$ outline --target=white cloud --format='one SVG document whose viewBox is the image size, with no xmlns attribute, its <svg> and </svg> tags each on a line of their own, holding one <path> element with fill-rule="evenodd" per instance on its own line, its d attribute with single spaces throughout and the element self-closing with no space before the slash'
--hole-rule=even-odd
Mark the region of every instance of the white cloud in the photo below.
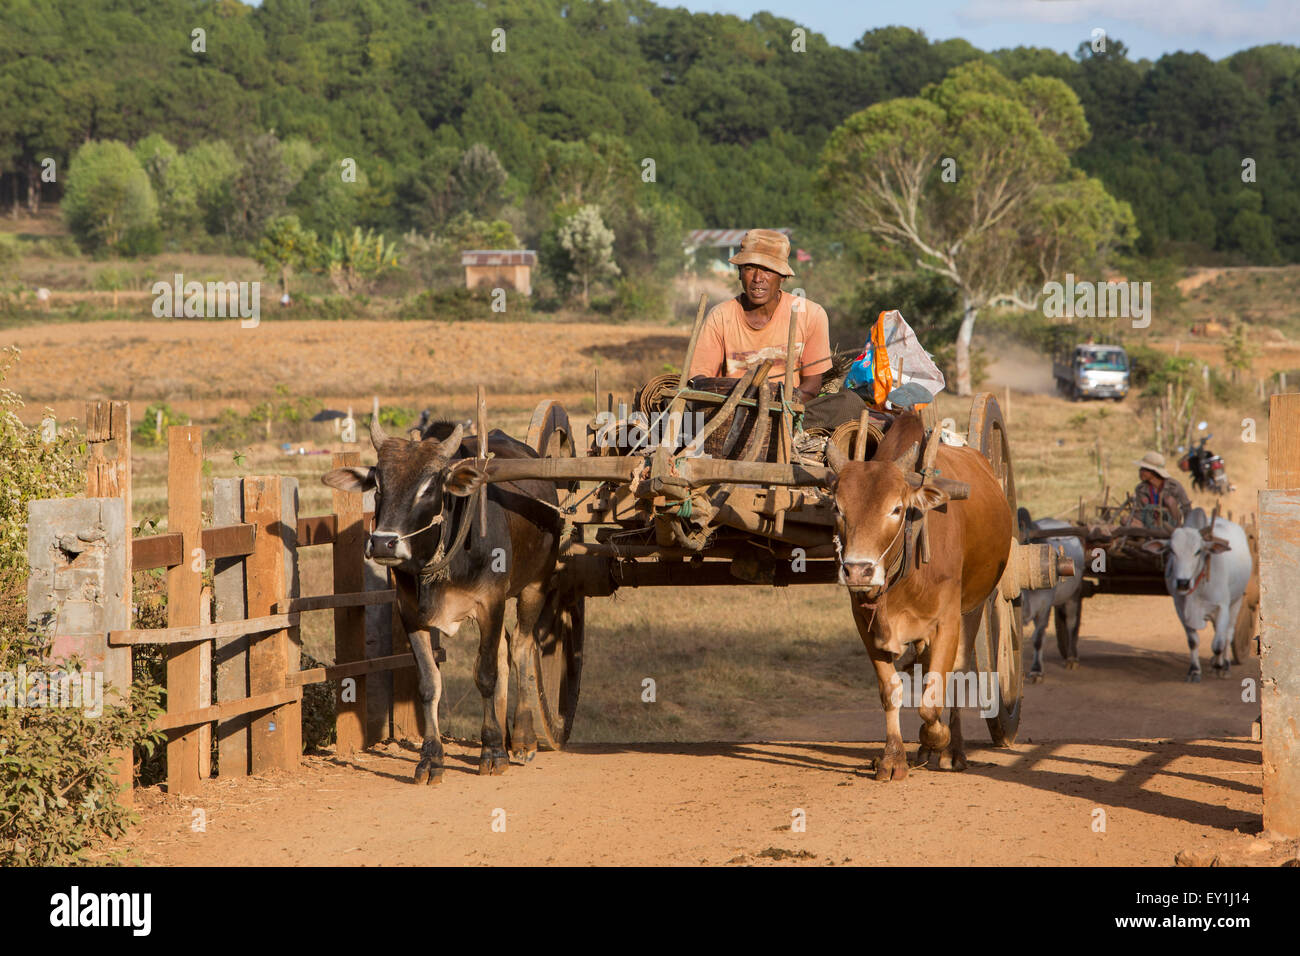
<svg viewBox="0 0 1300 956">
<path fill-rule="evenodd" d="M 1135 25 L 1161 36 L 1184 38 L 1203 37 L 1235 41 L 1246 40 L 1254 43 L 1289 42 L 1283 38 L 1300 35 L 1300 6 L 1293 0 L 1171 0 L 1164 2 L 1149 0 L 971 0 L 955 14 L 964 27 L 1006 22 L 1076 25 L 1086 30 L 1117 24 Z"/>
</svg>

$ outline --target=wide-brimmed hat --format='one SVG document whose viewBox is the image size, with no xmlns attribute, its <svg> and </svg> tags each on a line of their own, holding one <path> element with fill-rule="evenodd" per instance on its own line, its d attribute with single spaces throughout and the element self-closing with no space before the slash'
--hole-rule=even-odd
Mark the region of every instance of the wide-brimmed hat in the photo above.
<svg viewBox="0 0 1300 956">
<path fill-rule="evenodd" d="M 766 229 L 751 229 L 746 232 L 742 239 L 740 252 L 729 259 L 730 263 L 738 265 L 751 264 L 758 265 L 787 277 L 795 276 L 788 263 L 790 248 L 789 240 L 783 233 Z"/>
<path fill-rule="evenodd" d="M 1165 467 L 1165 457 L 1161 454 L 1157 452 L 1147 452 L 1142 458 L 1134 462 L 1140 470 L 1148 470 L 1165 479 L 1171 478 Z"/>
</svg>

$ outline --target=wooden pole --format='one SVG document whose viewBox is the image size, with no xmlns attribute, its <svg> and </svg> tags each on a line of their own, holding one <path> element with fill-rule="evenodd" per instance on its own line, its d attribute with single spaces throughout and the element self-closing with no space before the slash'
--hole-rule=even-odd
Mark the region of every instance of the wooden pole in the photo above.
<svg viewBox="0 0 1300 956">
<path fill-rule="evenodd" d="M 203 456 L 201 427 L 193 426 L 173 426 L 168 429 L 168 479 L 167 484 L 168 532 L 182 534 L 181 563 L 167 570 L 167 627 L 200 625 L 202 578 L 206 558 L 201 549 L 202 513 L 202 472 Z M 211 705 L 211 700 L 200 700 L 201 656 L 210 652 L 210 643 L 169 645 L 166 650 L 167 711 L 171 713 L 191 711 Z M 200 752 L 199 727 L 190 728 L 170 734 L 166 747 L 168 792 L 174 794 L 194 793 L 200 785 L 200 761 L 210 761 L 210 754 Z"/>
<path fill-rule="evenodd" d="M 86 498 L 120 498 L 124 504 L 124 525 L 128 546 L 133 528 L 131 456 L 131 420 L 129 402 L 94 401 L 85 403 L 84 417 L 89 456 L 87 467 Z M 121 703 L 127 696 L 133 680 L 131 647 L 109 647 L 106 643 L 94 649 L 97 657 L 102 652 L 105 684 L 115 688 L 116 694 L 106 697 L 105 703 Z M 116 751 L 115 780 L 119 789 L 119 801 L 126 807 L 133 806 L 133 755 L 129 748 Z M 122 578 L 113 594 L 120 594 L 119 616 L 131 621 L 133 597 L 132 549 L 127 546 Z"/>
<path fill-rule="evenodd" d="M 241 636 L 215 640 L 216 656 L 217 699 L 219 704 L 241 700 L 249 696 L 248 681 L 248 636 Z M 215 621 L 220 622 L 246 620 L 245 576 L 244 557 L 214 559 L 214 579 Z M 224 778 L 248 776 L 249 770 L 249 726 L 252 715 L 240 714 L 217 722 L 218 754 L 218 776 Z M 221 526 L 243 523 L 243 478 L 219 478 L 214 480 L 214 525 Z"/>
<path fill-rule="evenodd" d="M 689 379 L 690 369 L 705 320 L 708 299 L 706 294 L 701 294 L 697 310 L 697 314 L 688 346 L 683 365 L 678 381 L 678 390 L 682 388 Z"/>
<path fill-rule="evenodd" d="M 1270 401 L 1268 490 L 1259 492 L 1260 631 L 1260 692 L 1263 769 L 1263 827 L 1289 837 L 1300 837 L 1300 590 L 1294 586 L 1295 567 L 1300 566 L 1300 393 L 1274 396 Z"/>
<path fill-rule="evenodd" d="M 476 387 L 477 444 L 478 448 L 478 457 L 485 462 L 488 454 L 488 440 L 486 420 L 486 410 L 485 387 L 481 384 Z M 479 537 L 484 538 L 487 534 L 486 505 L 487 501 L 487 494 L 482 492 L 478 496 L 478 511 Z"/>
<path fill-rule="evenodd" d="M 363 524 L 364 494 L 359 492 L 347 492 L 335 489 L 332 494 L 333 510 L 336 516 L 336 533 L 332 548 L 334 594 L 360 593 L 364 587 L 364 558 L 365 530 Z M 349 756 L 365 748 L 366 681 L 353 677 L 351 684 L 353 694 L 346 694 L 344 685 L 340 682 L 340 698 L 336 701 L 337 755 Z M 350 663 L 365 659 L 365 626 L 366 610 L 363 606 L 334 609 L 334 632 L 335 664 Z M 333 454 L 333 468 L 361 465 L 360 452 L 351 451 Z"/>
<path fill-rule="evenodd" d="M 254 553 L 245 560 L 248 617 L 269 616 L 277 603 L 288 596 L 282 540 L 280 534 L 283 529 L 281 478 L 273 477 L 247 478 L 244 483 L 244 502 L 245 520 L 256 527 Z M 300 726 L 301 690 L 289 704 L 253 715 L 250 726 L 251 771 L 256 774 L 271 769 L 290 769 L 296 766 L 301 750 L 301 736 L 292 737 L 290 731 L 294 725 Z M 285 689 L 289 658 L 289 632 L 285 629 L 258 635 L 249 635 L 249 688 L 251 696 Z M 298 720 L 294 719 L 291 709 L 298 709 Z"/>
</svg>

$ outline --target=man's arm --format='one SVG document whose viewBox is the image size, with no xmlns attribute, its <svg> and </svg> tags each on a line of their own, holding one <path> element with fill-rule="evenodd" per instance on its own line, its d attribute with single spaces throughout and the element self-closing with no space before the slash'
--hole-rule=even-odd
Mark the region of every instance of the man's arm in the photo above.
<svg viewBox="0 0 1300 956">
<path fill-rule="evenodd" d="M 805 404 L 820 394 L 824 373 L 802 375 L 801 384 L 793 391 L 795 400 Z"/>
<path fill-rule="evenodd" d="M 800 358 L 800 382 L 793 397 L 797 400 L 805 403 L 819 395 L 825 374 L 829 371 L 832 365 L 829 340 L 828 318 L 824 309 L 816 303 L 806 302 L 807 315 L 803 338 L 804 345 Z"/>
<path fill-rule="evenodd" d="M 705 320 L 690 367 L 687 371 L 687 382 L 699 376 L 714 377 L 725 375 L 725 344 L 723 340 L 723 318 L 720 305 L 709 313 Z"/>
</svg>

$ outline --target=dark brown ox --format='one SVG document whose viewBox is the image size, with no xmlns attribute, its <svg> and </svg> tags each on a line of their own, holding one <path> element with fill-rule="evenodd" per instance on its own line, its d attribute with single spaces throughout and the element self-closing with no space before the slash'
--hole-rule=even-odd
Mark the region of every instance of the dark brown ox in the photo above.
<svg viewBox="0 0 1300 956">
<path fill-rule="evenodd" d="M 913 472 L 925 428 L 915 412 L 902 415 L 889 429 L 870 462 L 851 461 L 832 445 L 828 446 L 828 462 L 835 475 L 829 484 L 837 509 L 837 534 L 841 552 L 840 582 L 848 587 L 856 625 L 873 663 L 886 716 L 886 746 L 875 772 L 878 780 L 905 779 L 909 767 L 900 729 L 901 684 L 894 665 L 910 641 L 916 643 L 925 676 L 919 711 L 922 723 L 918 761 L 942 769 L 960 770 L 966 768 L 959 713 L 953 705 L 947 727 L 941 719 L 951 672 L 967 670 L 985 601 L 997 585 L 1008 560 L 1013 524 L 1006 498 L 985 457 L 970 447 L 939 446 L 936 466 L 944 478 L 969 484 L 969 499 L 950 503 L 946 491 L 922 483 Z M 931 556 L 927 564 L 916 562 L 907 576 L 895 564 L 904 549 L 904 520 L 926 518 Z"/>
<path fill-rule="evenodd" d="M 508 648 L 520 665 L 520 690 L 510 744 L 513 756 L 527 762 L 538 749 L 532 718 L 538 695 L 534 669 L 522 665 L 530 653 L 556 561 L 560 524 L 555 508 L 556 492 L 553 483 L 525 480 L 486 485 L 481 469 L 468 459 L 475 455 L 460 426 L 440 421 L 427 426 L 420 441 L 385 436 L 377 420 L 372 418 L 371 437 L 378 455 L 377 466 L 335 469 L 323 477 L 325 484 L 353 493 L 375 488 L 375 526 L 366 543 L 366 556 L 393 569 L 400 613 L 419 667 L 425 734 L 414 780 L 440 783 L 445 759 L 436 716 L 442 689 L 437 654 L 440 634 L 454 635 L 465 620 L 475 619 L 480 635 L 475 681 L 485 703 L 479 774 L 503 774 L 508 764 L 505 737 L 508 679 L 506 647 L 502 639 L 506 600 L 517 598 L 518 625 Z M 497 459 L 537 457 L 531 448 L 500 431 L 489 433 L 488 452 Z M 480 535 L 478 494 L 486 494 L 486 535 Z"/>
</svg>

